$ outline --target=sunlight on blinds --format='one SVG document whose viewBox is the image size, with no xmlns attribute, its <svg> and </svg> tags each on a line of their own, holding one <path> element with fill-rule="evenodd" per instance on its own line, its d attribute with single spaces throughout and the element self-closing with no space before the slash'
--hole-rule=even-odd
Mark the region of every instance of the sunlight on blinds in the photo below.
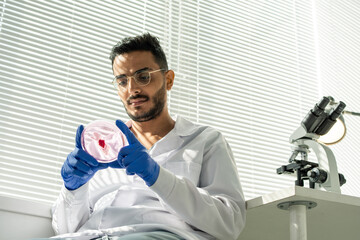
<svg viewBox="0 0 360 240">
<path fill-rule="evenodd" d="M 60 169 L 68 153 L 73 150 L 76 126 L 98 119 L 116 120 L 128 118 L 111 84 L 112 72 L 108 56 L 113 45 L 124 37 L 149 32 L 158 37 L 167 55 L 169 65 L 175 72 L 175 85 L 169 96 L 169 110 L 174 115 L 179 114 L 192 121 L 213 126 L 224 133 L 233 150 L 246 198 L 249 199 L 293 184 L 294 178 L 276 175 L 276 169 L 286 162 L 291 152 L 288 139 L 306 113 L 318 99 L 312 13 L 311 3 L 307 1 L 86 1 L 28 1 L 2 0 L 0 4 L 0 154 L 0 194 L 46 202 L 54 202 L 62 184 Z"/>
<path fill-rule="evenodd" d="M 321 89 L 323 95 L 331 95 L 338 101 L 342 101 L 346 103 L 346 110 L 351 111 L 360 112 L 360 96 L 359 94 L 360 84 L 359 80 L 360 70 L 359 66 L 360 52 L 358 41 L 360 32 L 360 18 L 359 14 L 360 8 L 360 2 L 353 0 L 345 1 L 333 1 L 329 4 L 323 1 L 314 1 L 314 9 L 317 33 L 318 64 Z M 360 143 L 359 137 L 360 133 L 360 116 L 344 115 L 345 122 L 347 129 L 347 133 L 344 139 L 339 143 L 332 146 L 331 147 L 336 157 L 339 172 L 344 174 L 347 181 L 341 188 L 342 193 L 347 195 L 360 196 L 359 176 L 360 168 L 358 161 L 358 147 Z"/>
</svg>

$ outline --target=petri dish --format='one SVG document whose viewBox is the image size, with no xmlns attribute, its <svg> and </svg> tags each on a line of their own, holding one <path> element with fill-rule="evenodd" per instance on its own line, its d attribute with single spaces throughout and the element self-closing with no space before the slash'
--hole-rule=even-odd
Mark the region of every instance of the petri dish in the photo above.
<svg viewBox="0 0 360 240">
<path fill-rule="evenodd" d="M 126 137 L 115 124 L 109 121 L 105 120 L 97 120 L 88 124 L 84 129 L 81 136 L 81 140 L 82 146 L 85 151 L 92 156 L 99 162 L 104 163 L 108 163 L 117 160 L 118 154 L 121 148 L 129 144 L 128 143 Z"/>
</svg>

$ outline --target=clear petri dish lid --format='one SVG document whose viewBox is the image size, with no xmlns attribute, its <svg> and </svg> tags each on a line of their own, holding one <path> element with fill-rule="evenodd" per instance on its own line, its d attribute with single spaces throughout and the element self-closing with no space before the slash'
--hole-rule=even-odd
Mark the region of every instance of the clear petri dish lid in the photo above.
<svg viewBox="0 0 360 240">
<path fill-rule="evenodd" d="M 126 137 L 115 124 L 109 121 L 105 120 L 97 120 L 88 124 L 84 129 L 81 136 L 81 143 L 83 148 L 86 152 L 92 156 L 99 162 L 104 163 L 108 163 L 117 160 L 118 154 L 121 148 L 129 144 L 128 143 Z"/>
</svg>

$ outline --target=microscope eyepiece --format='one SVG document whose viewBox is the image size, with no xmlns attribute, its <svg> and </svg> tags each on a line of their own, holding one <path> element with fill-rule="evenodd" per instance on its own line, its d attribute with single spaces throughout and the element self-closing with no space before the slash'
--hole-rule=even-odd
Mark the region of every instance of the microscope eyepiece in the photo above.
<svg viewBox="0 0 360 240">
<path fill-rule="evenodd" d="M 314 107 L 312 110 L 313 114 L 317 115 L 315 116 L 320 116 L 324 111 L 327 105 L 329 104 L 330 100 L 328 97 L 323 97 L 323 99 L 318 102 Z"/>
<path fill-rule="evenodd" d="M 332 111 L 328 117 L 316 130 L 316 134 L 320 135 L 324 135 L 328 133 L 329 131 L 333 126 L 336 122 L 337 118 L 340 116 L 344 109 L 345 109 L 346 105 L 345 103 L 340 101 L 337 107 Z"/>
<path fill-rule="evenodd" d="M 330 115 L 329 118 L 332 120 L 336 120 L 342 113 L 346 106 L 346 104 L 344 102 L 340 101 L 339 104 L 333 111 Z"/>
<path fill-rule="evenodd" d="M 314 133 L 317 128 L 325 118 L 324 113 L 326 107 L 329 103 L 330 101 L 329 97 L 324 97 L 316 104 L 315 104 L 314 108 L 310 110 L 303 120 L 302 123 L 308 133 Z"/>
</svg>

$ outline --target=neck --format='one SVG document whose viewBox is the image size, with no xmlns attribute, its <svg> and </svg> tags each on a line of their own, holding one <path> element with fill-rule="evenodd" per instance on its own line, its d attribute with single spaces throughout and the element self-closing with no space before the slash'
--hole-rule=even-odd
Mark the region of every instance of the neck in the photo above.
<svg viewBox="0 0 360 240">
<path fill-rule="evenodd" d="M 171 117 L 168 112 L 169 111 L 163 111 L 159 116 L 154 119 L 144 122 L 138 122 L 132 121 L 132 126 L 131 130 L 140 142 L 148 149 L 152 147 L 153 145 L 167 134 L 174 128 L 175 122 Z"/>
</svg>

